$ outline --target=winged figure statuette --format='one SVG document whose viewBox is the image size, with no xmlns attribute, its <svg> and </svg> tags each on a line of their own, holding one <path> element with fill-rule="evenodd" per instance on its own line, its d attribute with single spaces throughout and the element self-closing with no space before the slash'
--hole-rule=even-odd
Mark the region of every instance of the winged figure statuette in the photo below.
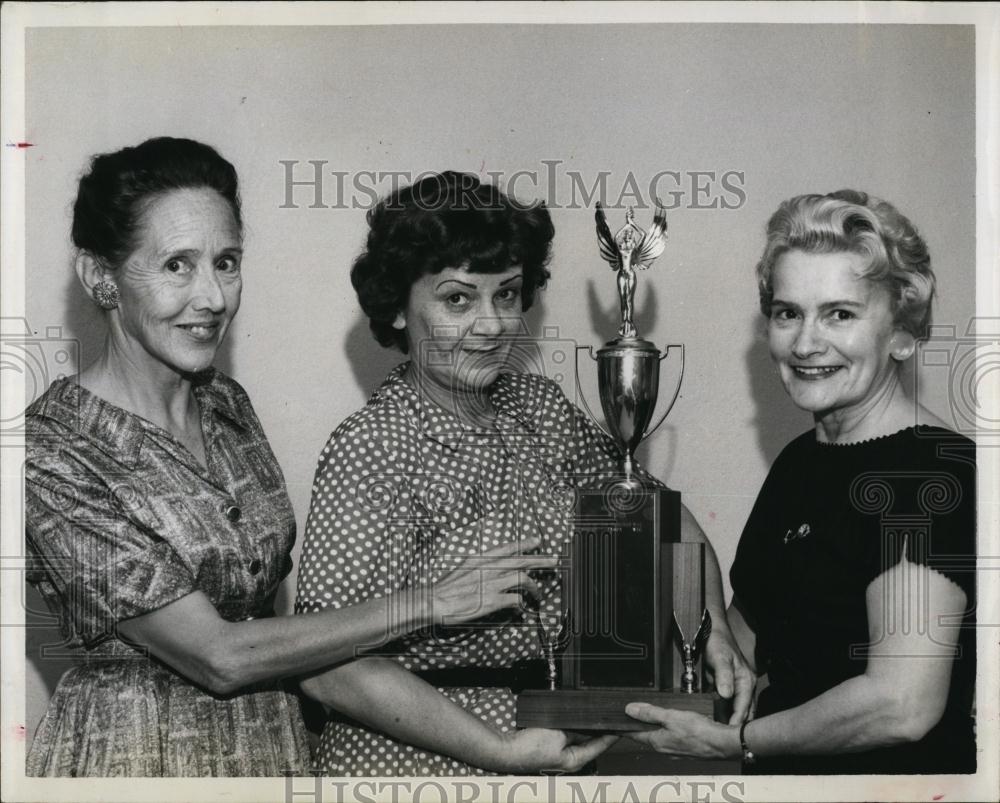
<svg viewBox="0 0 1000 803">
<path fill-rule="evenodd" d="M 665 208 L 657 201 L 653 224 L 648 232 L 635 224 L 633 208 L 629 207 L 626 212 L 626 224 L 612 237 L 603 208 L 598 201 L 596 208 L 595 219 L 601 255 L 618 275 L 617 281 L 622 319 L 618 334 L 624 338 L 637 338 L 637 333 L 633 318 L 636 281 L 636 269 L 648 269 L 665 248 L 667 227 Z"/>
</svg>

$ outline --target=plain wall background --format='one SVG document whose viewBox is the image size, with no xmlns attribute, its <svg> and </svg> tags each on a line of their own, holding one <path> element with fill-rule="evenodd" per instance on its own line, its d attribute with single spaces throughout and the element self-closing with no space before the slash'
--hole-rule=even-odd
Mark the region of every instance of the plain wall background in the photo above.
<svg viewBox="0 0 1000 803">
<path fill-rule="evenodd" d="M 915 222 L 929 243 L 941 293 L 935 319 L 964 331 L 975 310 L 975 107 L 974 38 L 971 26 L 657 24 L 653 25 L 520 25 L 276 28 L 43 28 L 28 31 L 26 56 L 27 224 L 27 323 L 35 333 L 61 326 L 60 337 L 78 340 L 82 363 L 99 353 L 103 324 L 71 272 L 70 222 L 76 182 L 90 156 L 165 134 L 208 141 L 236 166 L 241 179 L 246 231 L 243 305 L 218 364 L 247 388 L 282 466 L 302 533 L 316 458 L 333 427 L 360 405 L 400 356 L 374 343 L 351 289 L 348 270 L 365 237 L 364 209 L 310 208 L 312 189 L 295 189 L 296 209 L 281 209 L 286 196 L 284 160 L 297 160 L 296 179 L 311 178 L 310 160 L 327 160 L 326 171 L 381 171 L 532 171 L 540 180 L 518 179 L 518 196 L 567 203 L 572 169 L 589 185 L 608 170 L 606 204 L 614 204 L 630 171 L 643 186 L 659 171 L 741 171 L 746 201 L 737 209 L 695 209 L 689 184 L 678 208 L 668 212 L 669 240 L 665 254 L 638 280 L 637 319 L 641 334 L 657 343 L 686 343 L 687 371 L 675 410 L 639 454 L 654 473 L 679 491 L 712 540 L 726 573 L 740 532 L 769 464 L 784 444 L 812 423 L 786 400 L 762 342 L 753 267 L 762 247 L 764 223 L 780 201 L 795 194 L 856 187 L 892 201 Z M 618 314 L 614 278 L 597 253 L 592 208 L 553 208 L 556 233 L 551 283 L 525 321 L 533 334 L 596 346 L 613 336 Z M 66 662 L 39 656 L 40 644 L 57 640 L 52 629 L 29 630 L 28 738 Z M 947 372 L 923 369 L 924 403 L 949 420 Z M 546 185 L 544 160 L 559 160 L 554 198 Z M 336 180 L 327 172 L 325 203 L 336 200 Z M 613 231 L 623 223 L 624 208 L 608 210 Z M 28 393 L 41 393 L 51 377 L 37 376 Z M 652 210 L 637 208 L 637 223 L 648 228 Z M 286 610 L 293 596 L 294 573 L 282 594 Z"/>
</svg>

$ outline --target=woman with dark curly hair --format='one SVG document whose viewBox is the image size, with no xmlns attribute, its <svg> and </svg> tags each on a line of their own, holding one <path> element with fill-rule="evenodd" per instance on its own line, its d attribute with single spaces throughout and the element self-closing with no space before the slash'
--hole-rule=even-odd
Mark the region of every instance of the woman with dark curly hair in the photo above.
<svg viewBox="0 0 1000 803">
<path fill-rule="evenodd" d="M 469 174 L 432 175 L 384 199 L 369 214 L 368 246 L 353 267 L 352 280 L 377 340 L 411 355 L 411 360 L 395 368 L 366 405 L 337 428 L 322 453 L 317 471 L 302 558 L 296 607 L 303 612 L 354 604 L 436 578 L 455 560 L 515 537 L 552 555 L 560 553 L 572 533 L 570 514 L 545 490 L 579 477 L 614 472 L 619 458 L 616 448 L 547 378 L 514 370 L 523 356 L 513 349 L 525 341 L 521 316 L 550 277 L 546 264 L 554 231 L 547 209 L 540 205 L 526 207 Z M 542 643 L 560 617 L 560 583 L 553 572 L 522 576 L 528 606 L 485 617 L 464 627 L 443 627 L 408 636 L 303 681 L 304 691 L 339 712 L 324 729 L 317 762 L 335 775 L 455 775 L 576 770 L 607 747 L 611 736 L 575 745 L 560 730 L 515 729 L 515 691 L 545 682 Z M 720 624 L 707 649 L 722 693 L 732 695 L 735 673 L 747 706 L 752 681 L 726 626 L 717 565 L 712 562 L 712 609 Z M 705 539 L 688 511 L 683 511 L 686 537 Z"/>
<path fill-rule="evenodd" d="M 548 557 L 515 555 L 522 545 L 502 545 L 484 558 L 468 559 L 430 588 L 414 583 L 404 597 L 393 595 L 301 616 L 273 616 L 272 604 L 280 582 L 290 570 L 295 524 L 284 478 L 245 391 L 211 365 L 240 303 L 243 278 L 242 226 L 236 170 L 211 147 L 191 140 L 159 138 L 95 158 L 80 184 L 72 221 L 76 271 L 89 299 L 103 311 L 108 333 L 102 353 L 76 377 L 59 379 L 26 411 L 25 505 L 29 576 L 61 623 L 67 646 L 82 648 L 84 659 L 61 678 L 27 755 L 28 776 L 272 776 L 309 769 L 309 748 L 297 698 L 282 687 L 278 679 L 351 657 L 357 644 L 369 644 L 443 621 L 464 621 L 520 602 L 507 589 L 518 583 L 518 570 L 554 565 Z"/>
<path fill-rule="evenodd" d="M 766 317 L 770 352 L 786 391 L 798 407 L 813 413 L 815 427 L 786 446 L 770 470 L 742 535 L 731 573 L 734 596 L 729 620 L 745 652 L 769 678 L 753 720 L 726 726 L 689 713 L 634 704 L 631 715 L 663 727 L 635 736 L 667 752 L 706 757 L 743 757 L 749 771 L 765 774 L 970 773 L 976 769 L 973 706 L 976 655 L 975 618 L 976 494 L 974 442 L 952 431 L 907 394 L 899 371 L 929 327 L 935 282 L 926 245 L 909 220 L 888 203 L 849 189 L 825 195 L 802 195 L 784 202 L 768 223 L 766 248 L 757 268 L 761 311 Z"/>
</svg>

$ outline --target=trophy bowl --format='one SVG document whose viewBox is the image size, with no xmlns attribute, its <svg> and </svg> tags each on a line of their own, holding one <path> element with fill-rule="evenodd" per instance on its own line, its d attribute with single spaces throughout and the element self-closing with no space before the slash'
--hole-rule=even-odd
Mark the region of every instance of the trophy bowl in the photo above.
<svg viewBox="0 0 1000 803">
<path fill-rule="evenodd" d="M 645 436 L 654 412 L 659 393 L 659 364 L 663 356 L 650 341 L 636 339 L 624 341 L 612 341 L 599 350 L 597 356 L 600 399 L 608 432 L 623 454 L 622 471 L 627 478 L 634 475 L 634 452 Z"/>
</svg>

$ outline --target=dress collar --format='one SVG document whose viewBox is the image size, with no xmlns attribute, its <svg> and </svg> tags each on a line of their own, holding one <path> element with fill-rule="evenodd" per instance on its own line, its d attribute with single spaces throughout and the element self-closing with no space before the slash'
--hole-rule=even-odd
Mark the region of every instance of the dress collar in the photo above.
<svg viewBox="0 0 1000 803">
<path fill-rule="evenodd" d="M 246 430 L 250 428 L 249 413 L 243 402 L 244 396 L 236 392 L 237 385 L 214 369 L 210 369 L 202 375 L 193 387 L 203 417 L 210 413 L 215 413 L 225 418 L 240 429 Z"/>
<path fill-rule="evenodd" d="M 74 378 L 61 377 L 53 382 L 48 391 L 27 409 L 26 415 L 49 418 L 67 426 L 124 465 L 133 468 L 137 465 L 140 451 L 146 435 L 152 431 L 163 432 L 157 425 L 108 401 L 80 386 Z M 248 429 L 247 416 L 237 398 L 232 384 L 211 368 L 191 386 L 199 404 L 202 420 L 218 414 L 242 430 Z"/>
<path fill-rule="evenodd" d="M 457 450 L 463 440 L 475 438 L 478 432 L 455 413 L 423 398 L 403 377 L 410 363 L 406 362 L 394 368 L 373 396 L 396 400 L 408 410 L 416 422 L 421 433 L 452 450 Z M 502 427 L 505 420 L 513 423 L 515 427 L 529 433 L 534 433 L 537 429 L 541 414 L 542 393 L 541 383 L 532 382 L 530 377 L 524 374 L 502 373 L 490 389 L 489 397 L 498 417 L 498 425 Z"/>
</svg>

